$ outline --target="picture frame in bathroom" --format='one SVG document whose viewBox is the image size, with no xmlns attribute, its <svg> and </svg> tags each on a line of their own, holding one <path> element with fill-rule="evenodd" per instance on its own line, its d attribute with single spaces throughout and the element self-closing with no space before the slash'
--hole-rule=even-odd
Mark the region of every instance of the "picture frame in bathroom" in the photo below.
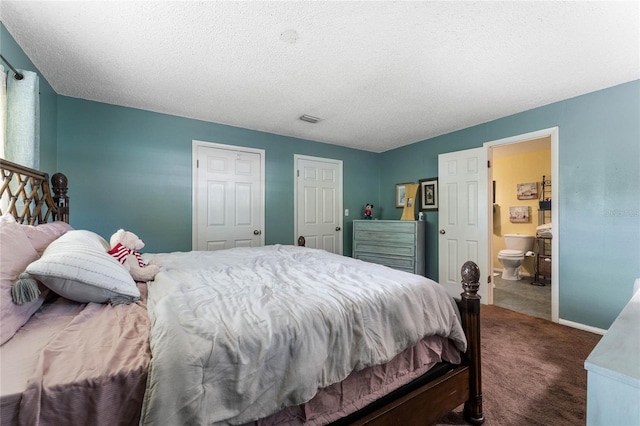
<svg viewBox="0 0 640 426">
<path fill-rule="evenodd" d="M 529 206 L 513 206 L 509 208 L 509 218 L 510 222 L 515 223 L 529 223 L 530 221 Z"/>
<path fill-rule="evenodd" d="M 538 197 L 537 182 L 531 182 L 529 183 L 523 183 L 517 184 L 517 196 L 518 200 L 522 200 L 537 199 Z"/>
<path fill-rule="evenodd" d="M 420 210 L 423 211 L 438 211 L 438 180 L 437 176 L 432 178 L 424 179 L 419 180 L 419 188 Z"/>
</svg>

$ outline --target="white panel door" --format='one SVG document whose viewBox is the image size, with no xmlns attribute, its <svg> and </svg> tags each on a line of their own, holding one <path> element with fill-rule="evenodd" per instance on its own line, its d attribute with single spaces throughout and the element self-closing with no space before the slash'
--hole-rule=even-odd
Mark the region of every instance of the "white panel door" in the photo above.
<svg viewBox="0 0 640 426">
<path fill-rule="evenodd" d="M 342 254 L 343 239 L 342 234 L 342 161 L 335 160 L 300 156 L 295 155 L 296 178 L 295 182 L 296 190 L 296 215 L 295 240 L 300 236 L 305 237 L 307 247 L 323 249 L 333 253 Z"/>
<path fill-rule="evenodd" d="M 487 283 L 490 275 L 488 230 L 488 180 L 487 149 L 484 147 L 462 151 L 440 154 L 438 159 L 439 215 L 439 281 L 451 296 L 459 297 L 461 291 L 461 266 L 468 260 L 474 261 L 479 267 L 481 273 L 479 294 L 483 303 L 492 303 L 492 291 Z"/>
<path fill-rule="evenodd" d="M 194 142 L 195 165 L 194 180 L 194 223 L 193 246 L 194 250 L 218 250 L 237 247 L 252 247 L 264 245 L 264 237 L 262 232 L 264 220 L 264 197 L 263 182 L 264 178 L 263 151 L 257 150 L 247 150 L 221 145 Z"/>
</svg>

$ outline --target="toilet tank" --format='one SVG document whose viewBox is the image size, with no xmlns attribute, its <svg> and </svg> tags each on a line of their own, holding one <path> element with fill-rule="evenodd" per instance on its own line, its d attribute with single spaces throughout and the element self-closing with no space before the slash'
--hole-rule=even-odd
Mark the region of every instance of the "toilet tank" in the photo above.
<svg viewBox="0 0 640 426">
<path fill-rule="evenodd" d="M 533 249 L 534 237 L 530 235 L 520 234 L 504 234 L 504 238 L 506 249 L 515 250 L 526 252 Z"/>
</svg>

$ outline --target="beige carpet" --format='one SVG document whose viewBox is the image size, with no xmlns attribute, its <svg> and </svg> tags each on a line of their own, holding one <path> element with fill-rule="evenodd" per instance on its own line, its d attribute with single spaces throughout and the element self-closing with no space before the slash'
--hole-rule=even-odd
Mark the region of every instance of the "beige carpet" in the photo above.
<svg viewBox="0 0 640 426">
<path fill-rule="evenodd" d="M 486 419 L 485 425 L 526 426 L 536 425 L 547 426 L 584 425 L 586 420 L 586 372 L 583 366 L 585 360 L 602 336 L 522 314 L 495 306 L 482 305 L 481 313 L 483 411 Z M 440 421 L 437 425 L 467 425 L 463 419 L 461 406 Z"/>
</svg>

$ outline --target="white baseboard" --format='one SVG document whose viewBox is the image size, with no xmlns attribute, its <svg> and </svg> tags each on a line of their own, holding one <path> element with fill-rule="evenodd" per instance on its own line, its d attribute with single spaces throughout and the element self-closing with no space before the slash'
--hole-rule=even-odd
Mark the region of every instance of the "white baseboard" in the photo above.
<svg viewBox="0 0 640 426">
<path fill-rule="evenodd" d="M 607 330 L 595 327 L 590 326 L 583 324 L 561 319 L 559 319 L 558 323 L 567 326 L 585 331 L 601 335 L 605 334 Z M 494 273 L 502 274 L 502 269 L 498 268 L 494 268 Z M 531 277 L 532 276 L 525 271 L 521 271 L 521 276 L 527 276 Z M 495 289 L 495 283 L 494 286 Z"/>
<path fill-rule="evenodd" d="M 558 323 L 562 325 L 565 325 L 574 328 L 590 332 L 597 334 L 603 335 L 605 334 L 607 330 L 594 327 L 583 324 L 570 321 L 561 319 L 559 319 Z"/>
</svg>

